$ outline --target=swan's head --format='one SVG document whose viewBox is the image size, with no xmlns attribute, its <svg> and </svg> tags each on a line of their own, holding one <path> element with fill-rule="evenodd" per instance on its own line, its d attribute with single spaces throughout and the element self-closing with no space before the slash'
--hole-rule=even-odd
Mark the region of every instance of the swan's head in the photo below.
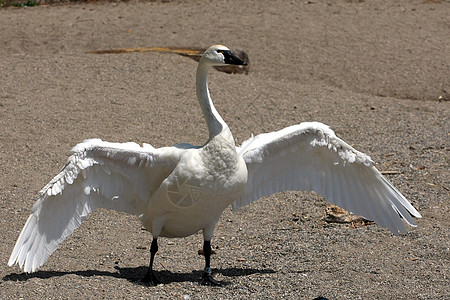
<svg viewBox="0 0 450 300">
<path fill-rule="evenodd" d="M 210 66 L 233 65 L 247 65 L 247 63 L 242 60 L 232 53 L 230 49 L 222 45 L 213 45 L 205 51 L 200 62 L 209 64 Z"/>
</svg>

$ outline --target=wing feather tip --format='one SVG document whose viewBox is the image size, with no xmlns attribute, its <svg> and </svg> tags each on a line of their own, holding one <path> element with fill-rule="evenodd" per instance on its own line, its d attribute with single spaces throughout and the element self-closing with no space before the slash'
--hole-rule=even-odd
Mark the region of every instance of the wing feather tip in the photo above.
<svg viewBox="0 0 450 300">
<path fill-rule="evenodd" d="M 12 254 L 7 264 L 10 268 L 11 267 L 16 263 L 16 259 L 18 258 L 14 257 L 13 256 Z"/>
</svg>

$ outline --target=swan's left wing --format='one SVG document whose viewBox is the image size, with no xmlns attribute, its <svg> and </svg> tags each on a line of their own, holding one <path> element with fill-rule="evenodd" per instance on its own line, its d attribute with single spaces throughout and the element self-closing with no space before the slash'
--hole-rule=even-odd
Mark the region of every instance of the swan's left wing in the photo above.
<svg viewBox="0 0 450 300">
<path fill-rule="evenodd" d="M 394 234 L 405 233 L 406 229 L 401 217 L 411 226 L 417 226 L 412 216 L 421 217 L 417 211 L 393 185 L 373 166 L 373 162 L 370 157 L 354 149 L 342 140 L 338 138 L 328 126 L 317 122 L 305 123 L 291 126 L 276 132 L 261 134 L 246 141 L 236 150 L 244 159 L 248 169 L 248 182 L 243 194 L 233 205 L 234 211 L 264 196 L 268 196 L 274 193 L 287 190 L 295 190 L 314 191 L 320 194 L 329 201 L 341 207 L 375 222 L 381 226 L 389 228 Z"/>
</svg>

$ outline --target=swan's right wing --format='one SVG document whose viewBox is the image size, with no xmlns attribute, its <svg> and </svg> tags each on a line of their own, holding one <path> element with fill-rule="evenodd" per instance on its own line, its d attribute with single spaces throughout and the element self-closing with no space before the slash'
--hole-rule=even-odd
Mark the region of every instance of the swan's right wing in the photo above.
<svg viewBox="0 0 450 300">
<path fill-rule="evenodd" d="M 18 238 L 8 263 L 11 267 L 16 262 L 26 272 L 33 272 L 43 265 L 50 255 L 57 249 L 58 245 L 82 223 L 90 212 L 97 208 L 111 209 L 136 215 L 140 215 L 147 209 L 147 205 L 153 192 L 172 171 L 177 162 L 179 150 L 173 147 L 156 149 L 146 144 L 142 147 L 134 143 L 110 143 L 96 139 L 83 141 L 72 149 L 66 165 L 41 191 L 29 217 Z"/>
<path fill-rule="evenodd" d="M 412 217 L 420 217 L 420 215 L 398 190 L 393 187 L 374 166 L 370 157 L 354 149 L 342 140 L 338 138 L 328 126 L 316 122 L 306 123 L 291 126 L 276 132 L 261 134 L 246 141 L 236 150 L 244 159 L 248 169 L 248 178 L 247 185 L 242 196 L 232 204 L 235 210 L 252 202 L 263 196 L 267 196 L 280 191 L 292 190 L 315 191 L 331 202 L 354 213 L 374 221 L 381 226 L 388 227 L 394 234 L 407 231 L 401 218 L 414 227 L 416 223 Z"/>
</svg>

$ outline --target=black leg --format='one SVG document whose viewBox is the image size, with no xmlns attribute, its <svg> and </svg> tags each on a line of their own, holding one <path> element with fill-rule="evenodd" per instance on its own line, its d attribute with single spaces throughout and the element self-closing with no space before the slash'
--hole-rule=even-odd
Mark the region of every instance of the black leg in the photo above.
<svg viewBox="0 0 450 300">
<path fill-rule="evenodd" d="M 150 254 L 151 254 L 149 267 L 147 272 L 143 279 L 141 281 L 148 284 L 148 285 L 155 286 L 162 283 L 161 282 L 161 281 L 157 279 L 154 273 L 153 272 L 153 266 L 154 258 L 158 250 L 157 240 L 155 237 L 152 241 L 150 250 Z"/>
<path fill-rule="evenodd" d="M 205 258 L 205 268 L 203 272 L 202 278 L 200 282 L 202 285 L 221 286 L 222 286 L 222 283 L 212 278 L 212 271 L 210 265 L 211 249 L 211 245 L 210 241 L 204 241 L 203 250 Z"/>
</svg>

